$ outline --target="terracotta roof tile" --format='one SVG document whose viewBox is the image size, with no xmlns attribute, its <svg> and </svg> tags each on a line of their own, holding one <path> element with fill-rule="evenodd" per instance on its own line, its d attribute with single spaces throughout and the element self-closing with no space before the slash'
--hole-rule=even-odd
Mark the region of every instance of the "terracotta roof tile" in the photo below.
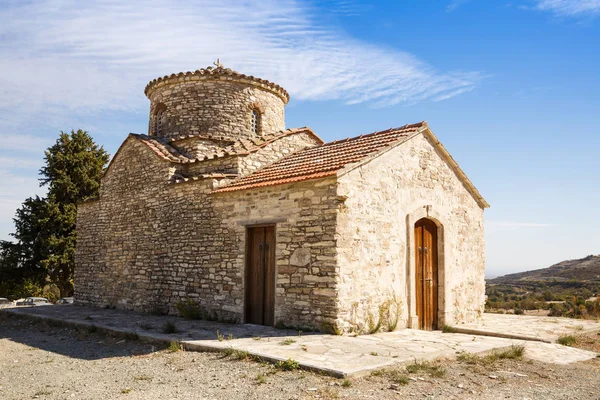
<svg viewBox="0 0 600 400">
<path fill-rule="evenodd" d="M 358 162 L 390 146 L 398 141 L 415 133 L 422 127 L 427 125 L 423 122 L 388 130 L 332 142 L 316 147 L 301 150 L 269 166 L 219 189 L 213 193 L 226 192 L 275 185 L 324 177 L 334 175 L 346 165 Z"/>
</svg>

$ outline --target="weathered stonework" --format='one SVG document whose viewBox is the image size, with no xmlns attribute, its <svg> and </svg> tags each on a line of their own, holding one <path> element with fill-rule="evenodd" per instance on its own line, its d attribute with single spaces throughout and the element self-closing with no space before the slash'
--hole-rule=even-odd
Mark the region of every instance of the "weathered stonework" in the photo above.
<svg viewBox="0 0 600 400">
<path fill-rule="evenodd" d="M 308 128 L 284 130 L 283 109 L 288 94 L 275 84 L 220 68 L 164 77 L 149 84 L 146 91 L 151 101 L 150 135 L 130 135 L 113 158 L 103 178 L 99 197 L 79 204 L 75 278 L 76 303 L 97 306 L 110 306 L 147 312 L 177 313 L 176 303 L 190 298 L 216 319 L 244 323 L 246 244 L 248 227 L 275 225 L 275 272 L 274 319 L 276 325 L 323 330 L 367 332 L 377 329 L 418 326 L 415 305 L 415 264 L 414 225 L 420 218 L 430 218 L 438 228 L 438 326 L 472 321 L 481 314 L 484 302 L 484 264 L 483 210 L 487 205 L 424 123 L 326 145 Z M 252 108 L 261 109 L 261 132 L 257 136 L 248 124 Z M 153 136 L 155 107 L 159 107 L 165 119 L 160 137 Z"/>
<path fill-rule="evenodd" d="M 149 135 L 167 137 L 173 137 L 181 135 L 195 135 L 214 136 L 225 139 L 251 138 L 285 129 L 284 107 L 288 100 L 286 92 L 250 77 L 242 78 L 225 73 L 218 73 L 216 69 L 206 69 L 211 73 L 199 74 L 187 74 L 168 77 L 148 85 L 146 93 L 150 101 Z M 258 134 L 251 130 L 251 111 L 254 109 L 260 112 L 260 130 Z M 161 132 L 157 132 L 157 116 L 161 116 Z"/>
<path fill-rule="evenodd" d="M 340 317 L 344 326 L 361 331 L 369 313 L 377 315 L 379 306 L 393 300 L 402 304 L 398 327 L 415 327 L 414 282 L 414 254 L 410 254 L 412 249 L 414 224 L 416 220 L 427 215 L 437 223 L 442 232 L 439 239 L 439 326 L 470 322 L 481 315 L 485 301 L 483 211 L 450 167 L 437 152 L 427 136 L 418 135 L 368 163 L 350 171 L 339 178 L 338 195 L 346 197 L 345 207 L 340 211 L 336 234 L 340 272 L 338 287 Z M 416 212 L 419 218 L 409 218 Z"/>
</svg>

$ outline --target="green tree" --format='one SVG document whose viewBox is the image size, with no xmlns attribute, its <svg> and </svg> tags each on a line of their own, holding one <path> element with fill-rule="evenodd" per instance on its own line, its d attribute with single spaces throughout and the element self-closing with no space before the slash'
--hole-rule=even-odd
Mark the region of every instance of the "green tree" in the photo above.
<svg viewBox="0 0 600 400">
<path fill-rule="evenodd" d="M 73 291 L 73 277 L 76 236 L 75 228 L 77 212 L 77 203 L 94 196 L 98 195 L 102 171 L 109 159 L 108 153 L 101 147 L 95 144 L 91 136 L 86 131 L 78 130 L 68 134 L 62 131 L 55 144 L 45 151 L 45 166 L 40 169 L 41 176 L 40 180 L 42 185 L 48 185 L 47 207 L 48 229 L 47 244 L 49 252 L 46 258 L 41 261 L 47 271 L 51 282 L 57 285 L 60 290 L 62 296 L 71 295 Z"/>
<path fill-rule="evenodd" d="M 61 132 L 55 144 L 45 151 L 45 164 L 40 170 L 40 186 L 48 185 L 47 198 L 30 198 L 25 201 L 14 219 L 16 229 L 13 235 L 17 241 L 13 244 L 1 243 L 7 250 L 6 254 L 0 254 L 5 263 L 11 264 L 13 270 L 18 269 L 23 278 L 38 280 L 46 278 L 59 288 L 61 296 L 71 295 L 73 291 L 73 277 L 76 236 L 75 228 L 77 211 L 77 203 L 94 196 L 98 195 L 102 171 L 110 157 L 102 147 L 95 144 L 92 138 L 86 131 L 79 130 L 69 133 Z"/>
</svg>

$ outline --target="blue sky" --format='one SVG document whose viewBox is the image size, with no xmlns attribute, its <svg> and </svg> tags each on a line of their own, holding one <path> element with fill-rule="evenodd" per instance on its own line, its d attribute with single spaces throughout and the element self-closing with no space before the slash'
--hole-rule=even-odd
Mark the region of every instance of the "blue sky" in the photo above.
<svg viewBox="0 0 600 400">
<path fill-rule="evenodd" d="M 425 120 L 492 206 L 486 213 L 487 267 L 489 276 L 544 267 L 564 259 L 600 253 L 600 138 L 600 0 L 463 0 L 364 2 L 352 0 L 300 1 L 287 0 L 205 1 L 52 1 L 0 0 L 0 238 L 8 239 L 15 210 L 26 197 L 46 192 L 37 185 L 37 171 L 43 163 L 43 150 L 54 142 L 60 130 L 84 128 L 113 155 L 128 132 L 146 132 L 149 104 L 142 91 L 146 83 L 157 76 L 209 66 L 218 56 L 226 67 L 272 80 L 287 88 L 292 98 L 286 110 L 287 127 L 309 126 L 328 141 Z"/>
</svg>

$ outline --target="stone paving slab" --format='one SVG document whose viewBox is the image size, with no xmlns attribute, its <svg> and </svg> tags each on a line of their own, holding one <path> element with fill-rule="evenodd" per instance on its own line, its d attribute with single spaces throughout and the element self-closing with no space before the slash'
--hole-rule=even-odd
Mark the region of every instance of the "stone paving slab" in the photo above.
<svg viewBox="0 0 600 400">
<path fill-rule="evenodd" d="M 338 377 L 358 376 L 367 374 L 372 370 L 415 361 L 430 360 L 440 357 L 454 358 L 461 352 L 480 353 L 508 347 L 513 344 L 522 344 L 526 346 L 525 357 L 539 361 L 561 364 L 587 360 L 596 357 L 596 353 L 555 344 L 454 333 L 430 332 L 410 329 L 353 337 L 300 332 L 255 325 L 237 325 L 206 321 L 190 321 L 171 316 L 156 316 L 119 310 L 112 310 L 75 306 L 47 306 L 28 308 L 11 308 L 3 311 L 35 318 L 49 319 L 81 326 L 94 326 L 103 330 L 124 333 L 135 332 L 143 341 L 158 342 L 180 341 L 188 350 L 209 351 L 222 351 L 228 348 L 244 351 L 272 362 L 294 359 L 304 368 L 320 371 Z M 173 334 L 163 334 L 160 329 L 168 321 L 173 322 L 181 332 Z M 217 332 L 222 335 L 220 341 Z"/>
<path fill-rule="evenodd" d="M 541 316 L 533 316 L 506 314 L 499 314 L 485 313 L 479 321 L 468 324 L 463 324 L 455 326 L 456 331 L 462 333 L 517 339 L 539 341 L 549 343 L 555 343 L 558 338 L 562 335 L 570 335 L 600 331 L 600 320 L 589 320 L 565 318 Z"/>
</svg>

